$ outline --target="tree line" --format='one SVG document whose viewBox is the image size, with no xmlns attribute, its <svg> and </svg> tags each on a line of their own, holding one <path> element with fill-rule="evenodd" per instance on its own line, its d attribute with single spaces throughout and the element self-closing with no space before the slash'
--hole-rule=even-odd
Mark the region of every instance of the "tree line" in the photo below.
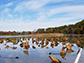
<svg viewBox="0 0 84 63">
<path fill-rule="evenodd" d="M 5 31 L 0 31 L 0 35 L 26 35 L 31 34 L 31 31 L 27 31 L 19 32 L 13 31 L 9 31 L 3 32 Z"/>
<path fill-rule="evenodd" d="M 44 29 L 39 29 L 35 32 L 38 33 L 58 33 L 71 34 L 84 34 L 84 20 L 83 20 L 79 22 L 78 22 L 75 24 L 66 25 L 58 27 L 48 28 L 46 30 Z"/>
<path fill-rule="evenodd" d="M 11 31 L 13 32 L 9 31 L 8 32 L 0 31 L 0 35 L 26 35 L 31 34 L 44 33 L 58 33 L 71 34 L 84 34 L 84 20 L 83 20 L 79 22 L 78 22 L 75 24 L 66 25 L 57 27 L 48 28 L 46 29 L 42 28 L 38 29 L 35 31 L 25 31 L 21 32 Z"/>
</svg>

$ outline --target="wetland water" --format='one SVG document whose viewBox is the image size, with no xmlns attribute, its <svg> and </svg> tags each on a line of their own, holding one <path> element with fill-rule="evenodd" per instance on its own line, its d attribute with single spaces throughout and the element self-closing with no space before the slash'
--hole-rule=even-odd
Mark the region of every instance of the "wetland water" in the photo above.
<svg viewBox="0 0 84 63">
<path fill-rule="evenodd" d="M 60 60 L 61 63 L 74 63 L 75 60 L 80 50 L 80 49 L 84 47 L 84 36 L 65 36 L 49 37 L 35 37 L 31 38 L 33 37 L 23 36 L 9 36 L 11 37 L 7 36 L 6 37 L 4 36 L 2 37 L 0 37 L 0 63 L 55 63 L 57 62 L 53 62 L 49 57 L 49 56 L 53 56 L 56 59 Z M 81 56 L 79 60 L 79 63 L 83 63 L 84 61 L 84 48 L 81 54 Z"/>
</svg>

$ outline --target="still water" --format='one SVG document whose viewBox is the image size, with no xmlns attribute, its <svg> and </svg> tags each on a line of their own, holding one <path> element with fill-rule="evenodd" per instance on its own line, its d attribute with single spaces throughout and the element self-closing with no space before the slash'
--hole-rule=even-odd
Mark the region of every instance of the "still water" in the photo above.
<svg viewBox="0 0 84 63">
<path fill-rule="evenodd" d="M 34 38 L 30 37 L 16 37 L 18 36 L 14 37 L 13 36 L 11 37 L 6 37 L 8 36 L 4 37 L 6 36 L 0 38 L 0 63 L 52 63 L 56 63 L 56 62 L 55 62 L 51 59 L 50 58 L 49 56 L 51 56 L 60 61 L 60 62 L 57 63 L 75 63 L 74 62 L 75 60 L 78 55 L 78 52 L 79 54 L 81 48 L 83 49 L 79 60 L 79 63 L 83 63 L 84 61 L 84 48 L 83 50 L 84 44 L 84 36 L 66 36 L 58 37 L 60 36 L 54 37 L 32 37 Z"/>
</svg>

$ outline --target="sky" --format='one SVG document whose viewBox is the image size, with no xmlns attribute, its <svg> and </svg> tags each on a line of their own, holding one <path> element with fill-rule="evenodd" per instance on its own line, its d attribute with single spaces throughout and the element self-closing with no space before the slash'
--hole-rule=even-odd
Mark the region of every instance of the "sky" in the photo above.
<svg viewBox="0 0 84 63">
<path fill-rule="evenodd" d="M 84 0 L 0 0 L 0 31 L 33 31 L 38 29 L 39 28 L 45 28 L 45 29 L 49 27 L 56 27 L 64 25 L 75 24 L 75 23 L 80 21 L 84 19 Z"/>
</svg>

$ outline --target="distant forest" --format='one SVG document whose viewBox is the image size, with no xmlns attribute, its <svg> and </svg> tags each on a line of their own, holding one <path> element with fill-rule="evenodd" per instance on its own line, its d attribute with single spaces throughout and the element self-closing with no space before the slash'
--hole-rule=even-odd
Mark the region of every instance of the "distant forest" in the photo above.
<svg viewBox="0 0 84 63">
<path fill-rule="evenodd" d="M 30 32 L 32 31 L 26 31 L 20 32 L 12 31 L 14 32 L 8 31 L 9 32 L 0 31 L 0 35 L 26 35 L 31 34 L 44 33 L 58 33 L 71 34 L 84 34 L 84 20 L 81 21 L 75 24 L 66 25 L 58 27 L 48 28 L 47 29 L 41 28 L 35 31 Z"/>
<path fill-rule="evenodd" d="M 81 21 L 75 24 L 71 24 L 67 26 L 67 25 L 62 26 L 58 27 L 48 28 L 46 30 L 42 29 L 39 29 L 35 32 L 40 33 L 58 33 L 71 34 L 84 34 L 84 20 Z"/>
</svg>

